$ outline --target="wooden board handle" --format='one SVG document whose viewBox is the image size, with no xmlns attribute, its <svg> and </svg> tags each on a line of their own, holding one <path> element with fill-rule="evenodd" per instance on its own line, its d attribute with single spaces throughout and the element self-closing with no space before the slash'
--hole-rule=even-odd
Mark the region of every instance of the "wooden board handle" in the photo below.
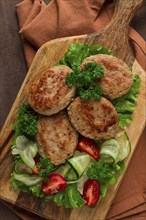
<svg viewBox="0 0 146 220">
<path fill-rule="evenodd" d="M 100 33 L 95 33 L 90 37 L 92 38 L 94 34 L 95 40 L 94 38 L 94 43 L 99 43 L 105 46 L 110 49 L 114 52 L 116 52 L 116 55 L 122 59 L 130 65 L 132 65 L 134 60 L 134 57 L 127 56 L 127 51 L 131 51 L 132 52 L 129 42 L 128 35 L 129 27 L 130 23 L 136 12 L 143 4 L 145 0 L 116 0 L 115 3 L 115 7 L 114 14 L 111 20 L 107 26 L 103 29 L 102 34 Z M 106 40 L 109 39 L 108 41 Z"/>
<path fill-rule="evenodd" d="M 115 8 L 113 17 L 108 27 L 106 28 L 113 29 L 118 31 L 122 31 L 120 33 L 122 34 L 124 27 L 124 30 L 128 30 L 130 23 L 132 19 L 137 11 L 143 4 L 145 0 L 116 0 L 115 3 Z"/>
</svg>

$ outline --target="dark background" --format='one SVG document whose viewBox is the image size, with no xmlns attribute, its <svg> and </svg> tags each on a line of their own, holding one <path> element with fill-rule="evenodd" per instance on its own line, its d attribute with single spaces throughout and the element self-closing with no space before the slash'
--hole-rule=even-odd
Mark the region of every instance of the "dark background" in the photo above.
<svg viewBox="0 0 146 220">
<path fill-rule="evenodd" d="M 23 0 L 0 0 L 0 127 L 1 129 L 9 112 L 19 90 L 27 72 L 27 68 L 23 51 L 21 40 L 18 31 L 19 31 L 18 22 L 15 10 L 15 5 Z M 135 28 L 146 41 L 146 6 L 144 6 L 136 15 L 132 21 L 131 26 Z M 21 219 L 17 216 L 8 208 L 0 201 L 0 220 L 18 220 Z M 49 2 L 48 0 L 45 2 Z M 13 87 L 13 92 L 12 90 Z"/>
</svg>

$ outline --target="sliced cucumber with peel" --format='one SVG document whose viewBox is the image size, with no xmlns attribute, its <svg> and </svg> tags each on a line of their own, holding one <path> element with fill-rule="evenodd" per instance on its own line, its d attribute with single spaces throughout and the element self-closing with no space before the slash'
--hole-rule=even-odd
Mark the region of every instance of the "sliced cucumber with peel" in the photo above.
<svg viewBox="0 0 146 220">
<path fill-rule="evenodd" d="M 42 181 L 42 177 L 41 177 L 34 175 L 24 174 L 20 174 L 13 172 L 13 178 L 23 183 L 28 186 L 32 186 L 37 184 L 41 182 Z"/>
<path fill-rule="evenodd" d="M 82 171 L 83 173 L 91 161 L 91 159 L 89 155 L 83 152 L 77 150 L 74 152 L 74 156 L 71 158 L 64 164 L 58 168 L 55 172 L 63 176 L 68 181 L 66 182 L 72 183 L 77 182 L 78 178 L 82 175 Z"/>
<path fill-rule="evenodd" d="M 16 162 L 16 163 L 14 168 L 15 172 L 19 174 L 24 173 L 33 174 L 33 170 L 29 167 L 20 159 Z"/>
<path fill-rule="evenodd" d="M 63 176 L 64 177 L 65 177 L 71 168 L 69 164 L 67 163 L 65 163 L 65 164 L 58 168 L 55 172 L 56 173 L 57 173 Z"/>
<path fill-rule="evenodd" d="M 84 154 L 84 155 L 77 156 L 72 158 L 68 160 L 69 163 L 76 173 L 78 178 L 82 175 L 88 166 L 90 162 L 90 156 L 88 154 Z"/>
<path fill-rule="evenodd" d="M 104 157 L 106 158 L 104 158 L 106 162 L 108 161 L 109 163 L 109 157 L 112 158 L 111 162 L 116 161 L 116 160 L 118 156 L 120 147 L 118 143 L 115 139 L 111 139 L 106 141 L 101 145 L 100 155 L 102 155 L 102 159 Z"/>
<path fill-rule="evenodd" d="M 101 160 L 105 162 L 110 164 L 114 163 L 114 159 L 110 156 L 106 154 L 101 154 L 100 159 Z"/>
<path fill-rule="evenodd" d="M 117 134 L 115 137 L 115 141 L 116 139 L 119 144 L 120 148 L 120 149 L 116 162 L 116 163 L 123 160 L 124 159 L 130 154 L 131 150 L 131 146 L 127 133 L 123 130 L 118 133 Z"/>
<path fill-rule="evenodd" d="M 71 168 L 65 177 L 66 180 L 69 181 L 74 181 L 78 179 L 78 177 L 76 173 L 73 168 Z"/>
<path fill-rule="evenodd" d="M 124 159 L 128 156 L 131 150 L 131 145 L 128 137 L 125 131 L 123 130 L 116 134 L 116 136 L 114 138 L 106 141 L 101 145 L 100 155 L 100 159 L 106 162 L 107 163 L 116 163 L 123 160 Z"/>
</svg>

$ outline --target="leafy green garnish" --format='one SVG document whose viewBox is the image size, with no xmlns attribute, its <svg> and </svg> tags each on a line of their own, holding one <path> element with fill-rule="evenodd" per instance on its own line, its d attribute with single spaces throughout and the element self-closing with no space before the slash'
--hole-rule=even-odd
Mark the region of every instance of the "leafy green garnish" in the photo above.
<svg viewBox="0 0 146 220">
<path fill-rule="evenodd" d="M 15 140 L 19 135 L 23 134 L 29 138 L 32 139 L 34 139 L 38 131 L 37 126 L 37 122 L 38 114 L 31 109 L 30 105 L 26 102 L 21 105 L 20 106 L 18 112 L 17 119 L 13 127 L 14 127 L 15 133 Z"/>
<path fill-rule="evenodd" d="M 100 183 L 100 197 L 97 205 L 99 204 L 102 198 L 106 196 L 108 184 L 115 184 L 117 181 L 117 173 L 118 171 L 121 172 L 123 171 L 124 163 L 124 162 L 120 161 L 122 162 L 118 165 L 119 164 L 108 164 L 103 162 L 105 161 L 100 160 L 98 161 L 94 161 L 90 167 L 89 167 L 87 171 L 87 175 L 89 178 L 98 180 Z"/>
<path fill-rule="evenodd" d="M 114 168 L 113 164 L 107 164 L 100 160 L 98 161 L 93 162 L 91 166 L 88 168 L 87 173 L 88 177 L 91 179 L 95 179 L 99 181 L 101 182 L 99 183 L 109 183 L 114 184 L 116 181 L 117 180 L 115 168 Z"/>
<path fill-rule="evenodd" d="M 78 95 L 83 99 L 87 100 L 88 99 L 93 99 L 97 100 L 100 99 L 103 93 L 102 89 L 97 85 L 96 86 L 94 82 L 102 77 L 104 73 L 104 69 L 99 65 L 94 62 L 90 62 L 92 63 L 88 63 L 84 66 L 86 66 L 86 70 L 77 69 L 73 72 L 68 75 L 66 79 L 66 83 L 69 87 L 74 86 L 75 86 L 77 95 Z"/>
<path fill-rule="evenodd" d="M 49 200 L 53 200 L 56 204 L 58 206 L 62 206 L 62 204 L 65 208 L 69 208 L 82 207 L 85 203 L 85 201 L 81 196 L 78 190 L 77 189 L 77 184 L 71 184 L 67 185 L 67 187 L 62 191 L 53 195 L 45 195 L 42 190 L 41 185 L 41 183 L 39 183 L 33 186 L 27 186 L 23 183 L 13 178 L 11 179 L 12 187 L 13 185 L 14 189 L 18 189 L 25 193 L 31 193 L 36 196 L 39 197 L 43 198 L 47 201 Z"/>
<path fill-rule="evenodd" d="M 31 193 L 36 196 L 39 197 L 44 197 L 45 195 L 42 191 L 41 187 L 41 183 L 35 184 L 37 185 L 29 186 L 25 185 L 25 184 L 20 181 L 19 181 L 14 178 L 12 178 L 11 181 L 12 185 L 14 189 L 18 189 L 25 193 L 31 194 L 29 193 Z"/>
<path fill-rule="evenodd" d="M 123 126 L 130 124 L 130 123 L 132 120 L 132 115 L 135 108 L 135 106 L 138 96 L 138 94 L 140 90 L 140 81 L 141 81 L 139 76 L 138 75 L 134 75 L 134 83 L 128 92 L 128 93 L 112 101 L 112 102 L 115 107 L 118 114 L 119 124 L 120 127 L 123 128 L 125 127 Z"/>
<path fill-rule="evenodd" d="M 100 195 L 102 198 L 105 197 L 105 196 L 107 192 L 107 185 L 105 184 L 100 184 L 100 192 L 101 194 Z"/>
<path fill-rule="evenodd" d="M 91 99 L 98 100 L 100 99 L 103 93 L 103 90 L 98 86 L 93 86 L 95 87 L 92 86 L 90 87 L 88 88 L 90 89 L 81 89 L 79 93 L 79 95 L 82 99 L 87 100 Z"/>
<path fill-rule="evenodd" d="M 115 169 L 121 173 L 124 173 L 125 169 L 125 164 L 123 160 L 121 161 L 117 162 L 119 163 L 114 164 Z"/>
<path fill-rule="evenodd" d="M 81 196 L 78 190 L 77 189 L 77 184 L 76 183 L 72 184 L 67 185 L 67 187 L 62 191 L 56 194 L 52 195 L 45 196 L 45 199 L 48 200 L 53 199 L 53 200 L 56 204 L 58 206 L 62 206 L 62 205 L 66 208 L 73 208 L 82 207 L 85 203 L 85 201 Z"/>
<path fill-rule="evenodd" d="M 54 168 L 55 166 L 46 158 L 41 157 L 39 162 L 37 164 L 37 168 L 40 176 L 43 177 L 44 181 L 48 182 L 46 181 L 48 181 L 48 177 L 47 179 L 49 173 L 53 170 L 54 170 Z"/>
<path fill-rule="evenodd" d="M 12 177 L 11 182 L 12 185 L 14 189 L 18 189 L 25 193 L 30 193 L 29 188 L 29 186 L 27 186 L 23 183 L 19 181 Z"/>
<path fill-rule="evenodd" d="M 45 195 L 42 190 L 41 183 L 36 184 L 38 185 L 30 186 L 29 189 L 33 195 L 38 196 L 36 197 L 41 197 L 41 198 L 45 196 Z"/>
<path fill-rule="evenodd" d="M 68 66 L 74 70 L 78 67 L 80 66 L 84 59 L 90 56 L 90 55 L 101 54 L 105 54 L 112 55 L 112 51 L 102 46 L 97 44 L 98 45 L 90 45 L 79 43 L 74 43 L 76 44 L 71 44 L 68 49 L 68 50 L 65 54 L 63 59 L 59 61 L 59 64 L 63 64 Z"/>
<path fill-rule="evenodd" d="M 94 161 L 90 167 L 89 167 L 87 171 L 87 175 L 89 178 L 98 180 L 100 183 L 100 196 L 98 204 L 99 204 L 100 200 L 106 195 L 107 191 L 108 184 L 115 184 L 117 182 L 118 176 L 117 177 L 118 172 L 121 173 L 123 173 L 125 170 L 125 166 L 124 161 L 121 161 L 115 164 L 108 164 L 101 160 L 97 161 Z"/>
</svg>

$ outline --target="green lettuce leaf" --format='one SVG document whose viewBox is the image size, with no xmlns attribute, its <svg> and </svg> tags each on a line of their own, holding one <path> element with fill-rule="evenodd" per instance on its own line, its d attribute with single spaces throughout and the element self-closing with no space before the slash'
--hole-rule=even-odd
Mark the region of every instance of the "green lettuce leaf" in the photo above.
<svg viewBox="0 0 146 220">
<path fill-rule="evenodd" d="M 76 184 L 72 184 L 66 185 L 68 186 L 64 189 L 66 190 L 61 191 L 61 192 L 54 195 L 45 196 L 45 199 L 48 200 L 53 199 L 53 200 L 56 204 L 58 206 L 62 206 L 62 205 L 66 208 L 74 208 L 81 207 L 85 204 L 85 200 L 81 197 L 80 193 L 77 189 L 77 184 L 75 183 Z"/>
<path fill-rule="evenodd" d="M 132 115 L 134 111 L 136 104 L 136 103 L 140 89 L 140 81 L 141 81 L 139 76 L 138 75 L 134 75 L 134 83 L 128 92 L 128 93 L 112 101 L 112 102 L 115 107 L 118 114 L 119 124 L 120 127 L 123 128 L 127 125 L 131 123 L 132 119 Z"/>
<path fill-rule="evenodd" d="M 12 185 L 14 189 L 18 189 L 25 193 L 30 193 L 29 188 L 29 186 L 27 186 L 23 183 L 19 181 L 12 177 L 11 182 Z"/>
<path fill-rule="evenodd" d="M 89 45 L 81 43 L 74 43 L 76 44 L 71 44 L 68 49 L 68 50 L 65 54 L 63 59 L 59 61 L 59 64 L 63 64 L 68 66 L 74 70 L 76 70 L 76 68 L 80 66 L 84 59 L 90 56 L 90 55 L 101 54 L 105 54 L 112 55 L 112 51 L 106 48 L 101 45 Z"/>
<path fill-rule="evenodd" d="M 45 195 L 42 191 L 41 187 L 41 183 L 35 184 L 37 185 L 29 186 L 26 185 L 20 181 L 15 179 L 15 178 L 12 177 L 11 181 L 13 188 L 17 190 L 18 189 L 25 193 L 32 194 L 38 197 L 45 197 Z"/>
</svg>

